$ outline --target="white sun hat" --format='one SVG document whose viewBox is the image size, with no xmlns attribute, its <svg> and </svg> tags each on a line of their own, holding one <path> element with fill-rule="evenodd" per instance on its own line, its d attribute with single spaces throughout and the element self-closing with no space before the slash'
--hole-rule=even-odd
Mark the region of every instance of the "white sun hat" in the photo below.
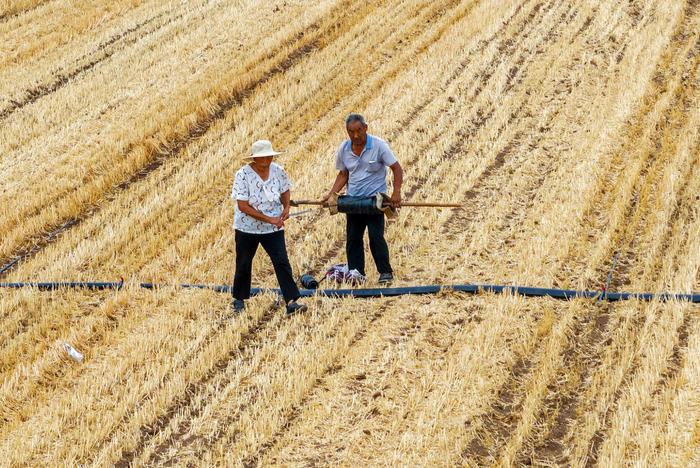
<svg viewBox="0 0 700 468">
<path fill-rule="evenodd" d="M 258 140 L 252 144 L 251 153 L 246 159 L 250 159 L 258 157 L 276 156 L 283 153 L 281 152 L 273 151 L 272 143 L 268 140 Z"/>
</svg>

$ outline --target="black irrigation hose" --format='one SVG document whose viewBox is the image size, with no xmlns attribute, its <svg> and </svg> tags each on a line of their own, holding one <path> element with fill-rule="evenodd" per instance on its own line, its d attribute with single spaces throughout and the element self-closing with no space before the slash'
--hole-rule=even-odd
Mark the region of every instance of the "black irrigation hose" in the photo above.
<svg viewBox="0 0 700 468">
<path fill-rule="evenodd" d="M 8 263 L 1 268 L 0 269 L 0 275 L 4 274 L 3 273 L 11 268 L 20 261 L 22 257 L 20 256 L 14 260 Z"/>
<path fill-rule="evenodd" d="M 631 300 L 651 301 L 656 300 L 663 302 L 672 301 L 678 301 L 694 303 L 700 303 L 700 294 L 652 293 L 631 293 L 625 292 L 617 293 L 544 288 L 501 285 L 480 284 L 468 285 L 441 285 L 355 289 L 301 289 L 300 294 L 304 297 L 320 296 L 337 298 L 342 297 L 371 298 L 389 297 L 404 295 L 419 295 L 434 294 L 444 291 L 453 291 L 474 294 L 479 293 L 510 294 L 528 297 L 547 297 L 565 300 L 581 298 L 596 299 L 601 299 L 612 302 Z M 31 287 L 41 290 L 53 290 L 70 288 L 95 290 L 120 289 L 124 286 L 124 282 L 17 282 L 13 283 L 0 283 L 0 288 L 22 288 Z M 231 293 L 231 285 L 221 285 L 182 284 L 178 286 L 187 289 L 205 289 L 223 293 Z M 279 289 L 253 288 L 250 295 L 257 295 L 267 292 L 280 293 Z M 155 289 L 170 286 L 150 283 L 141 283 L 137 286 L 146 289 Z"/>
</svg>

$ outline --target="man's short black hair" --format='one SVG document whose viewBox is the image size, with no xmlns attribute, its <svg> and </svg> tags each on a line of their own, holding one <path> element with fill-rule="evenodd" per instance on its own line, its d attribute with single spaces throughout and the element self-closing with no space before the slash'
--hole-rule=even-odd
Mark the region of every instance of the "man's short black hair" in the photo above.
<svg viewBox="0 0 700 468">
<path fill-rule="evenodd" d="M 351 113 L 346 117 L 345 121 L 346 127 L 351 123 L 356 121 L 361 123 L 363 125 L 367 125 L 366 121 L 363 115 L 355 113 Z"/>
</svg>

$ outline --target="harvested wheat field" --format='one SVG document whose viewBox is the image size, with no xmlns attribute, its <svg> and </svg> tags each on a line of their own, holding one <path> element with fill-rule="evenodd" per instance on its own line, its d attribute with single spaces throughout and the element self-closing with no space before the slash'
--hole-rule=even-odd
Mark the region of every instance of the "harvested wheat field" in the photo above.
<svg viewBox="0 0 700 468">
<path fill-rule="evenodd" d="M 700 464 L 700 306 L 684 301 L 607 301 L 458 293 L 366 299 L 315 297 L 304 300 L 310 310 L 288 318 L 270 293 L 254 297 L 243 314 L 232 314 L 230 294 L 174 287 L 181 283 L 231 284 L 234 260 L 231 184 L 254 140 L 266 138 L 286 152 L 278 159 L 294 182 L 292 198 L 320 198 L 335 180 L 334 151 L 346 137 L 343 120 L 350 111 L 367 115 L 371 133 L 387 140 L 404 168 L 403 200 L 464 204 L 465 210 L 404 209 L 385 229 L 398 286 L 485 283 L 599 291 L 609 275 L 609 291 L 696 293 L 700 290 L 700 3 L 696 0 L 383 0 L 203 0 L 167 2 L 160 0 L 4 0 L 0 6 L 0 281 L 126 281 L 120 291 L 0 289 L 0 465 L 402 465 L 691 466 Z M 345 261 L 345 217 L 316 211 L 286 222 L 287 247 L 294 272 L 320 275 L 331 265 Z M 259 252 L 254 263 L 253 286 L 278 287 L 269 259 Z M 66 341 L 85 355 L 82 363 L 72 361 L 62 346 Z M 138 288 L 139 281 L 163 284 L 153 291 Z M 370 285 L 378 276 L 368 256 Z"/>
</svg>

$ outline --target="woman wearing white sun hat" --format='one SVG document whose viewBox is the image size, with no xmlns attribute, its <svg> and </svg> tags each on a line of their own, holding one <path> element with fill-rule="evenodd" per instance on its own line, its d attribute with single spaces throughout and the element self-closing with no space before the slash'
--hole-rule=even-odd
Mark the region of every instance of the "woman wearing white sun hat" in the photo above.
<svg viewBox="0 0 700 468">
<path fill-rule="evenodd" d="M 236 172 L 231 198 L 235 200 L 234 222 L 236 253 L 236 264 L 233 287 L 233 309 L 240 312 L 245 306 L 244 301 L 250 297 L 253 258 L 260 244 L 270 257 L 285 301 L 288 314 L 305 311 L 307 306 L 296 302 L 301 295 L 294 281 L 292 270 L 287 255 L 283 229 L 285 221 L 289 215 L 291 183 L 287 174 L 281 166 L 272 162 L 273 158 L 282 153 L 273 150 L 271 142 L 267 140 L 259 140 L 253 143 L 250 156 L 245 157 L 251 161 Z"/>
</svg>

